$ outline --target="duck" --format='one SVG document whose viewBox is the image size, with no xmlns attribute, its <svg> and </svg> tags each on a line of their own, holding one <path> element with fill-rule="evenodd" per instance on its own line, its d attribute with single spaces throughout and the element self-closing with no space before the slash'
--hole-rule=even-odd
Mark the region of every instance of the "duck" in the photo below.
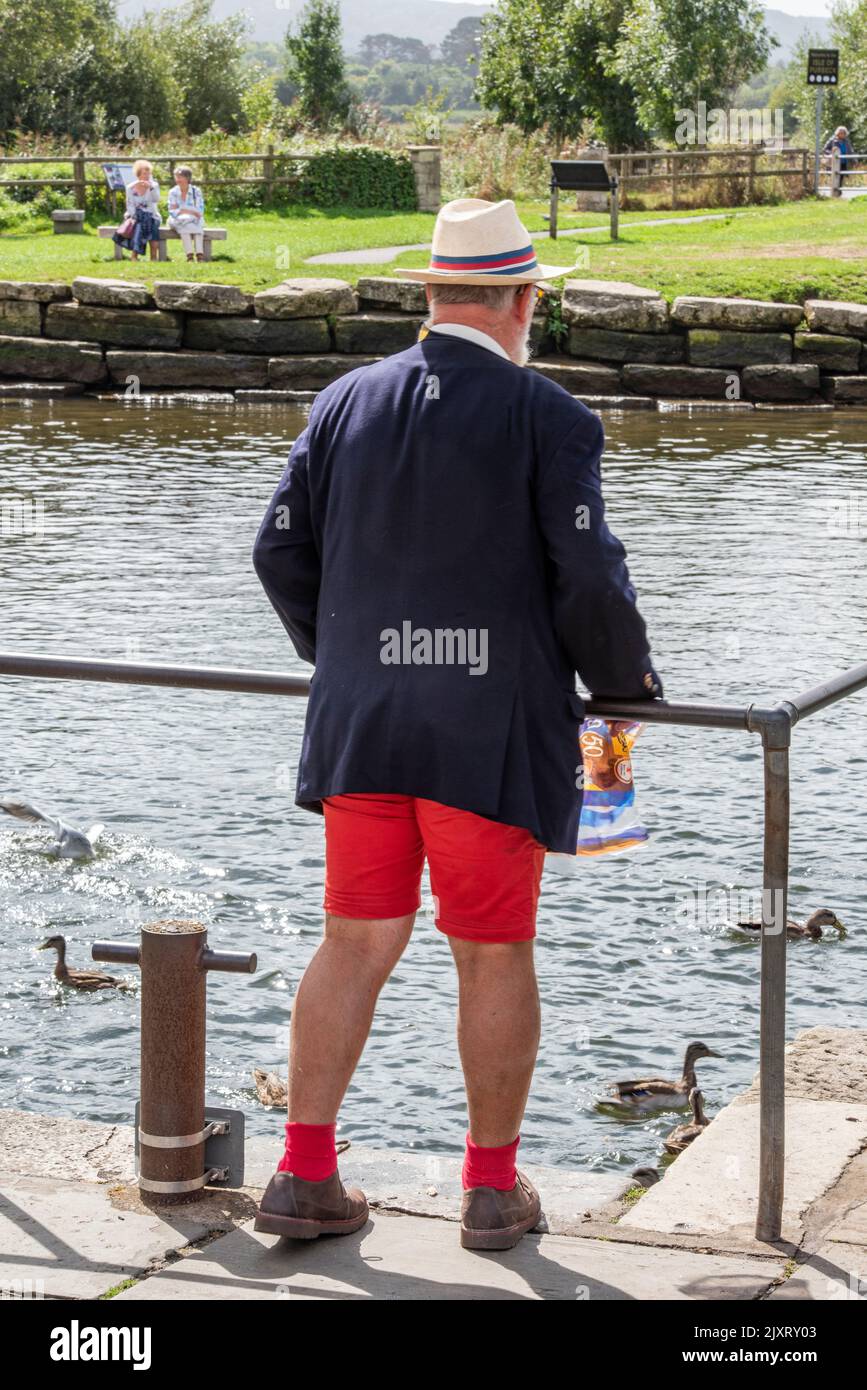
<svg viewBox="0 0 867 1390">
<path fill-rule="evenodd" d="M 268 1072 L 263 1069 L 253 1068 L 252 1073 L 259 1101 L 268 1108 L 286 1108 L 288 1101 L 288 1089 L 286 1084 L 275 1072 Z"/>
<path fill-rule="evenodd" d="M 693 1122 L 675 1126 L 663 1142 L 665 1151 L 676 1156 L 685 1150 L 710 1122 L 703 1111 L 703 1096 L 701 1090 L 694 1086 L 689 1095 L 689 1102 L 692 1108 Z"/>
<path fill-rule="evenodd" d="M 56 950 L 58 959 L 53 972 L 55 978 L 63 984 L 81 991 L 94 991 L 112 988 L 124 990 L 129 989 L 128 982 L 104 972 L 69 968 L 66 963 L 66 941 L 63 935 L 55 935 L 46 939 L 37 949 L 41 950 L 52 949 Z"/>
<path fill-rule="evenodd" d="M 631 1171 L 631 1177 L 635 1180 L 637 1185 L 647 1189 L 660 1182 L 660 1175 L 657 1169 L 651 1166 L 641 1166 Z"/>
<path fill-rule="evenodd" d="M 612 1083 L 612 1102 L 639 1111 L 682 1109 L 689 1103 L 690 1092 L 698 1085 L 694 1066 L 698 1059 L 709 1057 L 719 1058 L 721 1054 L 712 1050 L 703 1041 L 692 1041 L 686 1049 L 681 1079 L 674 1081 L 652 1077 Z"/>
<path fill-rule="evenodd" d="M 823 937 L 823 927 L 835 929 L 841 937 L 846 935 L 846 929 L 831 909 L 823 908 L 813 912 L 803 924 L 791 919 L 786 920 L 786 934 L 788 941 L 807 938 L 818 940 Z M 750 921 L 738 921 L 737 926 L 746 930 L 759 932 L 763 929 L 761 921 L 748 920 Z"/>
<path fill-rule="evenodd" d="M 288 1089 L 286 1084 L 275 1072 L 269 1072 L 259 1068 L 253 1068 L 252 1073 L 258 1097 L 262 1104 L 270 1108 L 275 1107 L 286 1108 L 288 1101 Z M 351 1140 L 338 1140 L 335 1147 L 338 1155 L 343 1153 L 351 1147 Z"/>
</svg>

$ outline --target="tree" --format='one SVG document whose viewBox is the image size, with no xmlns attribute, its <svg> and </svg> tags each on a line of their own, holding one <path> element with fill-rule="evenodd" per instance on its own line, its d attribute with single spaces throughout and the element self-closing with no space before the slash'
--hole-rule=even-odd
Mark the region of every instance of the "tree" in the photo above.
<svg viewBox="0 0 867 1390">
<path fill-rule="evenodd" d="M 695 112 L 701 100 L 709 110 L 723 106 L 737 85 L 766 65 L 773 43 L 764 25 L 764 12 L 755 0 L 635 0 L 624 18 L 622 32 L 611 53 L 609 72 L 631 83 L 637 95 L 637 111 L 642 123 L 662 138 L 672 140 L 683 121 L 682 111 Z"/>
<path fill-rule="evenodd" d="M 113 0 L 0 0 L 0 132 L 9 132 L 15 128 L 86 138 L 92 121 L 94 104 L 102 97 L 104 72 L 111 59 L 115 22 Z"/>
<path fill-rule="evenodd" d="M 432 50 L 419 39 L 408 37 L 400 37 L 385 33 L 368 35 L 362 40 L 359 51 L 361 61 L 369 67 L 373 67 L 378 62 L 384 60 L 392 60 L 399 63 L 430 63 Z"/>
<path fill-rule="evenodd" d="M 349 105 L 349 95 L 345 79 L 338 0 L 309 0 L 302 13 L 297 32 L 288 31 L 286 36 L 287 62 L 286 76 L 288 81 L 297 85 L 299 110 L 301 117 L 322 130 L 345 118 Z"/>
<path fill-rule="evenodd" d="M 817 88 L 807 85 L 807 48 L 831 46 L 840 49 L 839 86 L 824 89 L 823 118 L 823 140 L 841 123 L 855 134 L 855 149 L 860 149 L 867 134 L 867 0 L 855 0 L 855 3 L 838 3 L 832 10 L 829 39 L 821 41 L 816 35 L 805 35 L 801 40 L 780 84 L 772 94 L 771 105 L 791 106 L 794 118 L 806 141 L 812 146 L 814 137 Z"/>
<path fill-rule="evenodd" d="M 477 69 L 481 51 L 482 39 L 482 19 L 477 17 L 468 16 L 461 19 L 444 38 L 440 47 L 442 59 L 447 65 L 463 68 L 470 66 Z"/>
<path fill-rule="evenodd" d="M 244 80 L 242 60 L 244 40 L 248 22 L 243 14 L 234 14 L 221 21 L 212 17 L 212 0 L 189 0 L 180 9 L 167 12 L 162 20 L 165 38 L 162 48 L 182 93 L 182 120 L 187 133 L 196 134 L 214 125 L 230 131 L 238 129 Z"/>
<path fill-rule="evenodd" d="M 475 95 L 484 107 L 497 112 L 498 121 L 514 123 L 527 134 L 548 126 L 557 142 L 578 134 L 587 118 L 596 120 L 605 141 L 614 150 L 639 146 L 646 138 L 636 114 L 634 89 L 629 77 L 610 72 L 611 54 L 631 0 L 503 0 L 482 22 L 482 49 Z"/>
</svg>

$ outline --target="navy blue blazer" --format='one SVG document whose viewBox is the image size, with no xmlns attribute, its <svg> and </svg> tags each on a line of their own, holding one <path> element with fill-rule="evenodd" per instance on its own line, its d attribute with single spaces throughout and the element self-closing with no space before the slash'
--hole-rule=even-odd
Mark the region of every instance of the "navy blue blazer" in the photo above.
<svg viewBox="0 0 867 1390">
<path fill-rule="evenodd" d="M 297 787 L 296 804 L 320 811 L 323 796 L 365 792 L 415 795 L 526 828 L 549 849 L 575 852 L 580 807 L 578 730 L 584 706 L 576 693 L 575 672 L 595 696 L 637 698 L 661 695 L 621 544 L 607 527 L 599 479 L 604 433 L 598 417 L 552 381 L 465 339 L 433 333 L 407 350 L 345 375 L 318 395 L 262 522 L 253 550 L 254 567 L 299 656 L 314 666 Z"/>
</svg>

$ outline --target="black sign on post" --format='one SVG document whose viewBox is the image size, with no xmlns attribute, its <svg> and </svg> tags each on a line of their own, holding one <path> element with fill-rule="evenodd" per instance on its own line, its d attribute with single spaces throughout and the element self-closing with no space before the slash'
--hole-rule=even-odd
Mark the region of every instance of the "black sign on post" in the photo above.
<svg viewBox="0 0 867 1390">
<path fill-rule="evenodd" d="M 836 86 L 838 82 L 839 60 L 839 50 L 825 49 L 808 49 L 808 67 L 807 80 L 810 85 Z"/>
<path fill-rule="evenodd" d="M 549 224 L 549 237 L 557 239 L 558 203 L 559 190 L 598 192 L 609 194 L 611 240 L 617 240 L 619 232 L 619 181 L 616 174 L 610 174 L 604 162 L 600 160 L 586 161 L 573 161 L 551 160 L 551 170 Z"/>
</svg>

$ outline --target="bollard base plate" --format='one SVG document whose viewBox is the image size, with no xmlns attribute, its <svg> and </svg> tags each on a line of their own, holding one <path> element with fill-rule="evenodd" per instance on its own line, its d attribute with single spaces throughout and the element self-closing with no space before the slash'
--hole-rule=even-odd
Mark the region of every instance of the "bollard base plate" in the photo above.
<svg viewBox="0 0 867 1390">
<path fill-rule="evenodd" d="M 245 1146 L 245 1112 L 238 1110 L 208 1106 L 205 1110 L 205 1128 L 212 1124 L 225 1125 L 227 1132 L 207 1134 L 204 1144 L 204 1173 L 202 1181 L 197 1184 L 199 1191 L 205 1186 L 228 1188 L 243 1187 Z M 135 1173 L 140 1178 L 140 1101 L 136 1101 L 134 1127 L 135 1142 Z M 188 1147 L 193 1136 L 179 1136 L 173 1143 L 170 1137 L 160 1139 L 159 1147 L 167 1149 Z M 195 1191 L 190 1190 L 188 1194 L 175 1193 L 180 1200 L 195 1198 Z M 168 1187 L 162 1190 L 168 1196 Z"/>
</svg>

